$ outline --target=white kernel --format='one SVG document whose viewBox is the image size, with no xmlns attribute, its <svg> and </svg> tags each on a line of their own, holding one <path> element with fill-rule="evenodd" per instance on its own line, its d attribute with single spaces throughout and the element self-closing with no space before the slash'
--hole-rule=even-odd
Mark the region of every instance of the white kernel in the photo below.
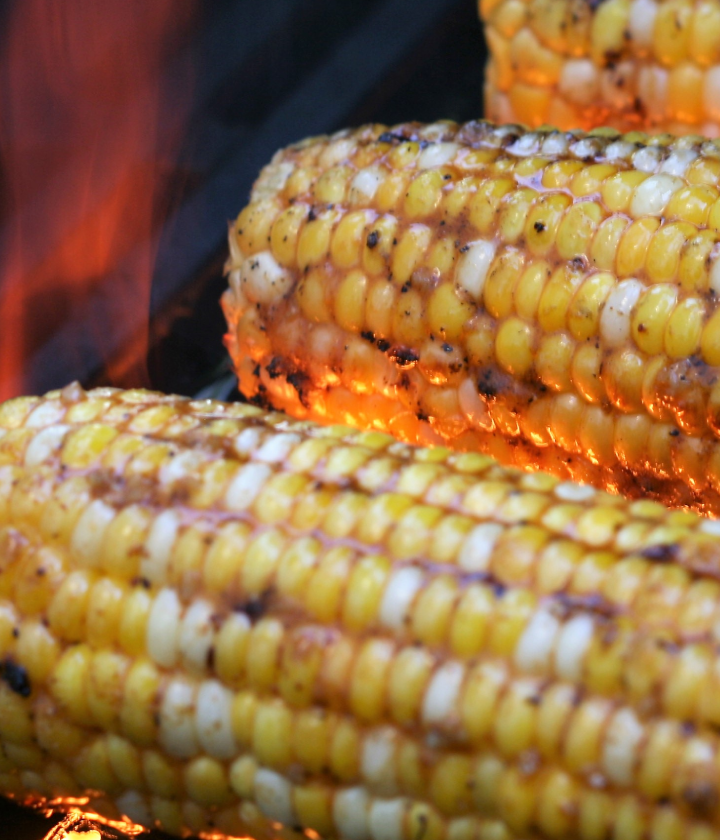
<svg viewBox="0 0 720 840">
<path fill-rule="evenodd" d="M 198 739 L 202 749 L 211 756 L 220 760 L 229 759 L 235 755 L 237 747 L 233 733 L 231 719 L 234 694 L 217 680 L 206 680 L 201 685 L 197 695 L 196 708 L 196 727 Z"/>
<path fill-rule="evenodd" d="M 363 780 L 382 795 L 391 795 L 396 792 L 397 784 L 395 773 L 395 753 L 397 745 L 396 731 L 389 727 L 381 727 L 368 732 L 363 741 L 360 766 Z"/>
<path fill-rule="evenodd" d="M 601 148 L 601 141 L 596 137 L 584 137 L 571 145 L 569 150 L 572 155 L 582 160 L 589 159 L 593 160 L 599 156 Z"/>
<path fill-rule="evenodd" d="M 353 200 L 358 202 L 362 200 L 369 201 L 373 199 L 376 193 L 378 188 L 384 180 L 384 172 L 379 166 L 369 166 L 359 171 L 352 180 L 350 190 L 350 195 Z"/>
<path fill-rule="evenodd" d="M 674 193 L 683 186 L 683 181 L 679 178 L 666 174 L 656 174 L 649 177 L 636 188 L 630 204 L 630 214 L 637 219 L 643 216 L 657 216 L 661 215 Z"/>
<path fill-rule="evenodd" d="M 586 107 L 597 99 L 599 88 L 599 80 L 598 71 L 594 63 L 589 59 L 568 59 L 563 65 L 558 85 L 558 90 L 563 97 L 573 104 Z"/>
<path fill-rule="evenodd" d="M 632 278 L 620 282 L 610 293 L 602 309 L 600 320 L 600 336 L 608 347 L 616 347 L 625 345 L 630 337 L 631 319 L 631 313 L 645 287 L 639 280 Z"/>
<path fill-rule="evenodd" d="M 182 608 L 176 591 L 170 588 L 166 588 L 159 591 L 155 597 L 148 618 L 146 630 L 146 644 L 149 657 L 162 667 L 173 668 L 177 662 L 179 650 L 180 619 Z"/>
<path fill-rule="evenodd" d="M 660 160 L 661 156 L 660 151 L 657 147 L 644 147 L 636 151 L 632 158 L 632 167 L 638 171 L 652 174 L 656 172 L 660 165 Z"/>
<path fill-rule="evenodd" d="M 301 442 L 302 438 L 298 434 L 286 433 L 284 434 L 277 434 L 270 436 L 253 456 L 253 460 L 271 464 L 284 462 L 292 451 Z"/>
<path fill-rule="evenodd" d="M 390 629 L 397 631 L 401 630 L 407 620 L 410 609 L 417 593 L 425 581 L 424 576 L 420 569 L 413 566 L 407 566 L 394 571 L 386 585 L 379 611 L 379 619 L 381 624 Z"/>
<path fill-rule="evenodd" d="M 654 64 L 644 64 L 639 68 L 637 91 L 643 108 L 649 120 L 659 122 L 665 119 L 667 109 L 669 73 L 665 69 Z M 633 159 L 634 166 L 638 167 Z M 643 169 L 642 171 L 652 171 Z"/>
<path fill-rule="evenodd" d="M 120 813 L 134 824 L 149 828 L 153 826 L 153 818 L 145 799 L 139 792 L 132 790 L 127 790 L 115 799 L 115 803 Z"/>
<path fill-rule="evenodd" d="M 257 201 L 271 197 L 272 195 L 281 191 L 295 168 L 294 164 L 289 161 L 281 161 L 267 165 L 261 172 L 260 175 L 253 188 L 253 199 Z"/>
<path fill-rule="evenodd" d="M 293 285 L 293 277 L 291 273 L 277 262 L 271 252 L 263 251 L 247 257 L 243 262 L 240 268 L 241 272 L 240 287 L 250 301 L 262 304 L 269 304 L 285 295 Z"/>
<path fill-rule="evenodd" d="M 255 775 L 254 785 L 255 800 L 261 812 L 269 818 L 290 826 L 296 822 L 292 802 L 292 787 L 289 781 L 276 772 L 265 768 L 259 768 Z"/>
<path fill-rule="evenodd" d="M 159 583 L 165 580 L 171 551 L 177 538 L 179 523 L 178 515 L 172 510 L 164 510 L 154 521 L 145 543 L 145 550 L 140 563 L 140 575 L 152 583 Z"/>
<path fill-rule="evenodd" d="M 538 154 L 540 147 L 541 136 L 534 132 L 525 132 L 520 137 L 507 147 L 506 151 L 519 157 L 525 157 Z"/>
<path fill-rule="evenodd" d="M 691 149 L 674 149 L 661 164 L 659 168 L 659 172 L 679 177 L 684 177 L 689 166 L 696 160 L 698 156 L 696 151 Z"/>
<path fill-rule="evenodd" d="M 720 520 L 715 520 L 701 519 L 698 528 L 701 532 L 713 535 L 714 536 L 720 536 Z"/>
<path fill-rule="evenodd" d="M 564 156 L 567 152 L 569 143 L 567 135 L 564 132 L 554 131 L 544 138 L 542 145 L 542 154 L 550 156 Z"/>
<path fill-rule="evenodd" d="M 476 300 L 480 300 L 482 295 L 488 271 L 495 255 L 496 246 L 493 242 L 482 240 L 467 244 L 468 250 L 463 253 L 457 263 L 455 278 L 456 285 L 463 289 Z"/>
<path fill-rule="evenodd" d="M 323 168 L 331 168 L 348 159 L 354 152 L 356 148 L 356 141 L 349 137 L 343 137 L 328 144 L 321 153 L 318 160 L 319 165 Z"/>
<path fill-rule="evenodd" d="M 179 648 L 183 663 L 192 671 L 203 673 L 207 668 L 214 637 L 213 618 L 213 607 L 209 602 L 202 600 L 195 600 L 184 615 L 180 625 Z"/>
<path fill-rule="evenodd" d="M 604 156 L 608 161 L 620 160 L 625 161 L 629 160 L 635 149 L 634 144 L 628 142 L 620 139 L 609 144 L 605 149 Z"/>
<path fill-rule="evenodd" d="M 40 403 L 29 415 L 26 420 L 24 425 L 28 428 L 40 428 L 59 423 L 65 415 L 66 408 L 59 400 L 47 400 Z"/>
<path fill-rule="evenodd" d="M 237 473 L 231 482 L 226 492 L 225 499 L 226 506 L 230 509 L 237 511 L 247 509 L 254 501 L 266 482 L 272 474 L 272 470 L 267 464 L 249 463 L 242 467 Z"/>
<path fill-rule="evenodd" d="M 643 737 L 643 728 L 632 709 L 621 709 L 613 715 L 606 729 L 602 753 L 602 769 L 610 780 L 616 784 L 628 787 L 632 782 L 637 748 Z"/>
<path fill-rule="evenodd" d="M 236 452 L 240 455 L 251 455 L 261 444 L 263 440 L 263 434 L 260 428 L 252 427 L 245 429 L 239 433 L 235 439 L 233 447 Z"/>
<path fill-rule="evenodd" d="M 525 628 L 517 644 L 515 652 L 515 664 L 521 671 L 531 674 L 543 674 L 548 671 L 551 657 L 560 625 L 558 620 L 548 609 L 542 608 L 534 613 Z"/>
<path fill-rule="evenodd" d="M 160 484 L 167 487 L 184 480 L 189 476 L 196 475 L 199 467 L 207 461 L 207 456 L 201 452 L 196 450 L 188 449 L 173 456 L 162 464 L 158 476 Z"/>
<path fill-rule="evenodd" d="M 66 425 L 60 424 L 50 426 L 40 431 L 32 440 L 27 447 L 25 452 L 24 463 L 26 467 L 33 467 L 43 462 L 60 449 L 65 436 L 70 427 Z"/>
<path fill-rule="evenodd" d="M 657 13 L 657 4 L 652 0 L 633 0 L 630 6 L 628 21 L 628 29 L 634 49 L 638 51 L 649 49 L 652 45 L 652 41 L 654 24 Z"/>
<path fill-rule="evenodd" d="M 495 546 L 503 531 L 503 526 L 497 523 L 488 522 L 477 525 L 466 537 L 458 556 L 458 566 L 470 572 L 480 572 L 488 570 Z"/>
<path fill-rule="evenodd" d="M 491 417 L 486 404 L 480 397 L 475 383 L 469 378 L 466 378 L 458 388 L 458 396 L 460 407 L 462 411 L 472 425 L 487 431 L 492 431 L 494 427 L 494 423 Z"/>
<path fill-rule="evenodd" d="M 405 798 L 379 799 L 374 799 L 370 807 L 369 822 L 370 834 L 374 840 L 396 840 L 403 837 L 404 816 L 408 806 L 408 802 Z"/>
<path fill-rule="evenodd" d="M 596 493 L 595 489 L 591 486 L 568 481 L 559 483 L 555 486 L 553 491 L 558 499 L 569 502 L 580 502 L 587 501 L 593 498 Z"/>
<path fill-rule="evenodd" d="M 465 673 L 463 665 L 458 662 L 450 661 L 443 664 L 434 674 L 425 692 L 422 708 L 422 722 L 428 726 L 435 726 L 454 720 L 457 710 L 457 703 Z"/>
<path fill-rule="evenodd" d="M 460 147 L 459 144 L 452 142 L 442 142 L 431 144 L 421 151 L 418 157 L 417 164 L 419 169 L 427 169 L 444 166 L 452 161 Z"/>
<path fill-rule="evenodd" d="M 363 787 L 358 786 L 341 790 L 335 794 L 333 802 L 333 818 L 339 834 L 344 840 L 371 840 L 369 829 L 369 798 L 367 792 Z"/>
<path fill-rule="evenodd" d="M 71 543 L 71 550 L 81 565 L 88 567 L 98 566 L 99 564 L 102 542 L 107 528 L 117 514 L 116 510 L 108 505 L 100 499 L 96 499 L 83 511 L 74 528 Z"/>
<path fill-rule="evenodd" d="M 170 755 L 179 758 L 189 758 L 197 754 L 198 750 L 195 723 L 195 685 L 181 678 L 176 678 L 171 680 L 167 686 L 160 705 L 160 711 L 159 742 Z"/>
<path fill-rule="evenodd" d="M 560 631 L 555 652 L 555 666 L 557 674 L 563 679 L 574 682 L 579 682 L 582 676 L 584 658 L 592 640 L 594 628 L 593 619 L 588 614 L 580 614 L 570 619 Z"/>
</svg>

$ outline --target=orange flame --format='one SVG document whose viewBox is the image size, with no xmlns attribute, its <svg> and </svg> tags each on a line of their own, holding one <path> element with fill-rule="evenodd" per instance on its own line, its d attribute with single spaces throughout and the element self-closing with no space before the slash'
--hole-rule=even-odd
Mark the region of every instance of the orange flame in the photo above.
<svg viewBox="0 0 720 840">
<path fill-rule="evenodd" d="M 133 346 L 124 347 L 121 361 L 109 359 L 108 323 L 93 324 L 98 359 L 116 363 L 107 370 L 111 381 L 119 368 L 145 355 L 150 286 L 154 257 L 150 234 L 159 226 L 158 210 L 171 164 L 176 157 L 190 95 L 177 96 L 178 84 L 188 85 L 187 66 L 176 58 L 191 19 L 192 0 L 94 0 L 86 3 L 75 0 L 16 0 L 9 13 L 0 60 L 0 95 L 3 109 L 0 125 L 0 184 L 3 196 L 0 212 L 0 399 L 25 391 L 29 381 L 26 368 L 28 357 L 68 319 L 84 311 L 100 284 L 112 274 L 112 334 L 133 337 Z M 145 384 L 145 378 L 137 373 L 136 384 Z M 82 352 L 63 346 L 63 353 Z M 174 72 L 167 78 L 168 63 Z"/>
</svg>

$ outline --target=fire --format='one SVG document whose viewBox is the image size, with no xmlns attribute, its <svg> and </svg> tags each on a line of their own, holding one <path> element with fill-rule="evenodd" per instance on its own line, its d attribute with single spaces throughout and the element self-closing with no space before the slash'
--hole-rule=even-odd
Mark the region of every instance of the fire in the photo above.
<svg viewBox="0 0 720 840">
<path fill-rule="evenodd" d="M 162 220 L 159 210 L 166 192 L 168 170 L 177 156 L 189 99 L 189 67 L 178 55 L 192 18 L 192 0 L 78 3 L 73 0 L 17 0 L 9 9 L 0 56 L 0 90 L 3 118 L 0 127 L 0 179 L 3 199 L 0 208 L 0 400 L 35 388 L 27 360 L 68 321 L 93 322 L 91 346 L 60 347 L 69 372 L 89 352 L 108 365 L 108 380 L 145 357 L 147 319 L 154 252 L 151 235 Z M 133 376 L 136 384 L 145 383 L 140 370 Z M 98 299 L 112 302 L 99 307 Z"/>
</svg>

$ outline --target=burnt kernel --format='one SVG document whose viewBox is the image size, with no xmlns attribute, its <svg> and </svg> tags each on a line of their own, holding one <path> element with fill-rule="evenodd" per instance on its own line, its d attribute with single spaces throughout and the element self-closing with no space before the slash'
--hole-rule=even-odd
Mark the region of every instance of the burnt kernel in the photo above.
<svg viewBox="0 0 720 840">
<path fill-rule="evenodd" d="M 390 342 L 384 339 L 380 339 L 376 341 L 377 348 L 382 352 L 386 352 L 390 347 Z"/>
<path fill-rule="evenodd" d="M 540 233 L 544 231 L 546 228 L 545 224 L 541 221 L 536 221 L 534 224 L 534 228 L 536 232 Z"/>
<path fill-rule="evenodd" d="M 400 368 L 407 368 L 412 366 L 420 359 L 417 353 L 409 348 L 401 347 L 395 347 L 390 350 L 389 355 L 390 359 Z"/>
<path fill-rule="evenodd" d="M 14 692 L 23 697 L 28 697 L 31 693 L 31 685 L 27 670 L 8 656 L 0 665 L 0 677 L 9 687 Z"/>
<path fill-rule="evenodd" d="M 255 623 L 265 615 L 269 607 L 269 602 L 272 596 L 272 589 L 267 589 L 259 595 L 239 604 L 234 607 L 234 611 L 243 613 L 247 616 L 251 623 Z"/>
<path fill-rule="evenodd" d="M 381 234 L 378 230 L 373 230 L 368 234 L 366 242 L 368 248 L 372 249 L 376 247 L 380 239 Z"/>
<path fill-rule="evenodd" d="M 375 344 L 375 334 L 371 331 L 362 331 L 360 334 L 363 339 L 371 343 Z"/>
<path fill-rule="evenodd" d="M 669 544 L 657 545 L 647 547 L 640 552 L 641 556 L 654 562 L 661 563 L 671 562 L 675 560 L 680 550 L 679 544 L 674 543 Z"/>
</svg>

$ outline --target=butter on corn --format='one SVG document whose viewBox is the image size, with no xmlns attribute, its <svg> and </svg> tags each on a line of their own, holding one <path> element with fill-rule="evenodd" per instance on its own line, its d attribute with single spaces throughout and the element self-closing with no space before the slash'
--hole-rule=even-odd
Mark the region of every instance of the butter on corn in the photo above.
<svg viewBox="0 0 720 840">
<path fill-rule="evenodd" d="M 710 512 L 720 512 L 720 310 L 720 146 L 716 141 L 598 130 L 587 134 L 476 122 L 463 125 L 442 122 L 430 125 L 371 126 L 309 140 L 279 152 L 258 179 L 249 202 L 230 229 L 229 287 L 223 301 L 228 323 L 227 343 L 247 398 L 298 416 L 384 430 L 406 441 L 483 451 L 510 463 Z"/>
<path fill-rule="evenodd" d="M 319 426 L 255 408 L 131 391 L 72 387 L 37 398 L 22 398 L 0 405 L 0 792 L 20 800 L 83 808 L 105 820 L 215 836 L 281 836 L 380 840 L 638 837 L 716 838 L 720 819 L 720 667 L 720 547 L 717 523 L 646 500 L 635 502 L 550 476 L 500 467 L 486 455 L 410 447 L 378 432 Z"/>
<path fill-rule="evenodd" d="M 521 122 L 533 127 L 548 123 L 566 129 L 610 126 L 627 132 L 637 129 L 681 135 L 694 134 L 716 137 L 720 132 L 720 2 L 716 0 L 605 0 L 599 3 L 571 0 L 478 0 L 478 9 L 484 24 L 489 57 L 485 81 L 485 108 L 487 117 L 502 122 Z"/>
</svg>

